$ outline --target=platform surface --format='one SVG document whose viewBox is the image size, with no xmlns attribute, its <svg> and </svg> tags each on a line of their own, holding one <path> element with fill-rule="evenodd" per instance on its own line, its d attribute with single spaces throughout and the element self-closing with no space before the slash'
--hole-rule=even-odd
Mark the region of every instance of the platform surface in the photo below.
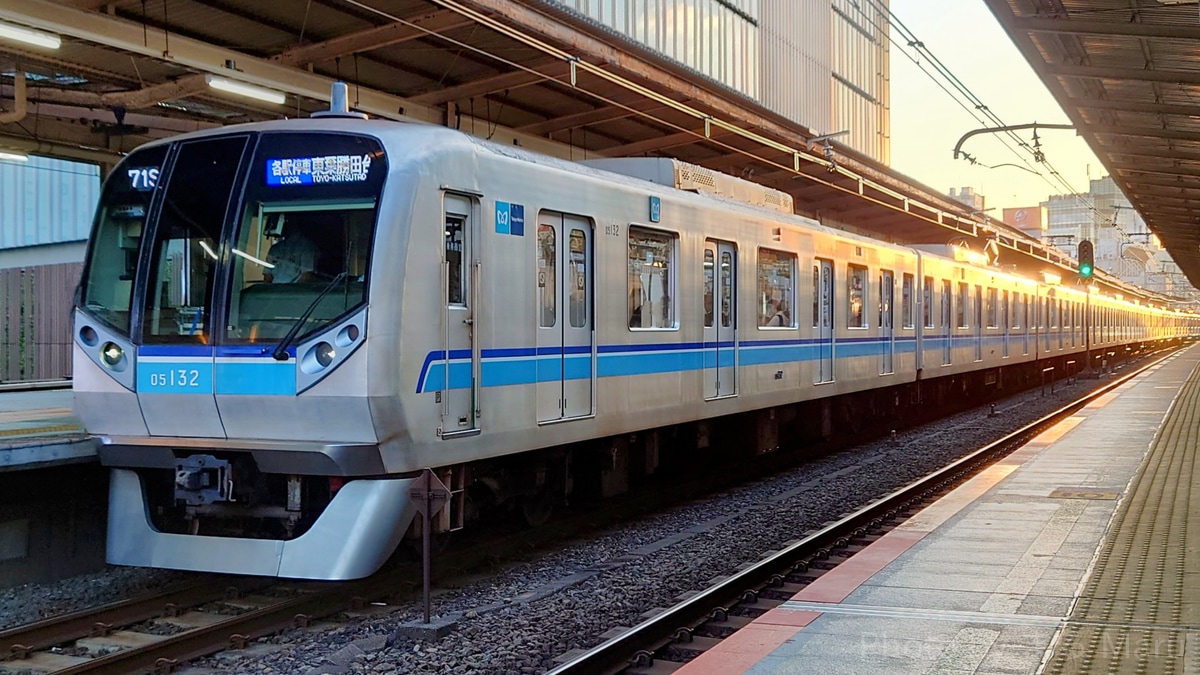
<svg viewBox="0 0 1200 675">
<path fill-rule="evenodd" d="M 68 389 L 30 391 L 0 391 L 0 471 L 7 471 L 46 467 L 69 463 L 96 461 L 96 446 L 94 440 L 87 436 L 79 420 L 72 412 L 72 391 Z"/>
<path fill-rule="evenodd" d="M 1103 568 L 1099 563 L 1120 506 L 1127 508 L 1143 479 L 1139 474 L 1167 414 L 1179 415 L 1182 405 L 1171 407 L 1181 389 L 1200 389 L 1200 378 L 1189 381 L 1200 360 L 1200 344 L 1174 355 L 1050 429 L 805 588 L 790 600 L 675 672 L 683 674 L 890 674 L 933 673 L 963 675 L 970 673 L 1110 672 L 1086 655 L 1092 650 L 1125 649 L 1134 656 L 1135 669 L 1119 668 L 1112 672 L 1136 672 L 1137 648 L 1121 641 L 1121 635 L 1140 643 L 1137 627 L 1120 621 L 1125 614 L 1103 619 L 1079 615 L 1080 597 Z M 1142 673 L 1196 672 L 1198 625 L 1155 626 L 1175 638 L 1158 650 L 1171 661 L 1141 659 Z M 1200 513 L 1200 487 L 1196 488 L 1192 508 Z M 1187 580 L 1200 593 L 1200 575 Z M 1200 422 L 1192 419 L 1192 435 L 1200 435 Z M 1191 443 L 1190 456 L 1200 452 L 1200 443 Z M 1199 537 L 1186 549 L 1195 552 Z"/>
</svg>

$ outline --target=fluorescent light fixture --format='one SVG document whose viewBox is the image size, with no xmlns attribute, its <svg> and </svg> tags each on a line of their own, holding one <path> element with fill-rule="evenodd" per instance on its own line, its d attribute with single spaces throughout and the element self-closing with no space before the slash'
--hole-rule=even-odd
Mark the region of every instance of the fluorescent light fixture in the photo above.
<svg viewBox="0 0 1200 675">
<path fill-rule="evenodd" d="M 210 87 L 222 91 L 239 95 L 250 98 L 280 105 L 285 104 L 285 94 L 281 92 L 209 74 L 206 77 L 206 81 Z"/>
<path fill-rule="evenodd" d="M 275 265 L 255 257 L 247 253 L 233 247 L 232 251 L 234 254 L 268 269 L 273 269 Z"/>
<path fill-rule="evenodd" d="M 203 251 L 215 260 L 219 258 L 218 257 L 211 247 L 203 240 L 198 241 L 199 246 L 203 249 Z"/>
<path fill-rule="evenodd" d="M 17 41 L 50 49 L 58 49 L 61 45 L 61 38 L 57 35 L 10 24 L 0 21 L 0 38 Z"/>
<path fill-rule="evenodd" d="M 29 158 L 27 155 L 23 154 L 0 150 L 0 160 L 4 160 L 16 162 L 27 162 Z"/>
</svg>

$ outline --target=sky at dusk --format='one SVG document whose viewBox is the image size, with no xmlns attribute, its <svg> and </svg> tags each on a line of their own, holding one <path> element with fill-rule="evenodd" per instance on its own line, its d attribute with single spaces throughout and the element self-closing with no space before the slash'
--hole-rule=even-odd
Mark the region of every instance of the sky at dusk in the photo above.
<svg viewBox="0 0 1200 675">
<path fill-rule="evenodd" d="M 999 218 L 1001 208 L 1035 205 L 1053 194 L 1088 190 L 1088 180 L 1102 177 L 1106 173 L 1084 141 L 1071 130 L 1038 130 L 1047 163 L 1061 174 L 1071 189 L 1052 178 L 1048 166 L 1037 163 L 1011 139 L 1006 147 L 994 134 L 977 135 L 964 142 L 963 150 L 978 159 L 978 166 L 953 157 L 954 146 L 965 133 L 995 123 L 982 123 L 955 101 L 966 102 L 961 95 L 951 98 L 909 58 L 915 53 L 893 29 L 891 51 L 891 98 L 892 168 L 940 192 L 969 186 L 987 198 L 986 206 L 997 208 L 991 215 Z M 1006 125 L 1033 123 L 1070 124 L 1070 120 L 1053 99 L 982 0 L 890 0 L 891 12 L 972 92 Z M 924 55 L 917 61 L 932 73 L 934 67 Z M 1032 130 L 1016 132 L 1032 145 Z M 1030 167 L 1040 170 L 1041 176 L 1029 172 Z"/>
</svg>

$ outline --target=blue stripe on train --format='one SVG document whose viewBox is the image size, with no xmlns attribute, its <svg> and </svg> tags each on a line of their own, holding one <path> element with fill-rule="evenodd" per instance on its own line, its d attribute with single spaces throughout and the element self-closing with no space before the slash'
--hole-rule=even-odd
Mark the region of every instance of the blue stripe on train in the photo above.
<svg viewBox="0 0 1200 675">
<path fill-rule="evenodd" d="M 699 370 L 720 361 L 721 366 L 734 366 L 732 343 L 687 343 L 636 345 L 602 345 L 597 348 L 596 373 L 599 378 Z M 564 379 L 562 371 L 566 370 L 566 379 L 585 379 L 591 376 L 592 358 L 587 346 L 567 348 L 565 356 L 556 348 L 538 348 L 486 349 L 482 351 L 481 375 L 482 386 L 489 387 L 532 384 L 539 381 L 556 381 Z M 820 356 L 821 342 L 814 339 L 800 340 L 766 340 L 741 343 L 737 351 L 738 364 L 748 366 L 817 360 Z M 418 378 L 417 393 L 446 389 L 447 354 L 443 349 L 427 353 Z M 886 342 L 879 338 L 864 337 L 836 340 L 838 359 L 880 356 Z M 451 350 L 449 356 L 449 389 L 468 388 L 471 382 L 471 350 Z M 896 337 L 893 343 L 896 356 L 915 352 L 915 337 Z M 974 338 L 962 337 L 955 342 Z"/>
</svg>

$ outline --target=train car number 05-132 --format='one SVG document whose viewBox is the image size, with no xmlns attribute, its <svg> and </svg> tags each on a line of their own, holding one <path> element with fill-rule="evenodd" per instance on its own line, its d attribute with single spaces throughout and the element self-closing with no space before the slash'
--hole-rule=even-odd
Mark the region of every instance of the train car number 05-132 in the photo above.
<svg viewBox="0 0 1200 675">
<path fill-rule="evenodd" d="M 621 232 L 621 228 L 620 224 L 613 223 L 605 225 L 605 234 L 609 236 L 620 236 Z"/>
<path fill-rule="evenodd" d="M 150 373 L 150 385 L 156 387 L 167 386 L 198 387 L 199 373 L 198 369 L 172 369 L 164 372 Z"/>
</svg>

